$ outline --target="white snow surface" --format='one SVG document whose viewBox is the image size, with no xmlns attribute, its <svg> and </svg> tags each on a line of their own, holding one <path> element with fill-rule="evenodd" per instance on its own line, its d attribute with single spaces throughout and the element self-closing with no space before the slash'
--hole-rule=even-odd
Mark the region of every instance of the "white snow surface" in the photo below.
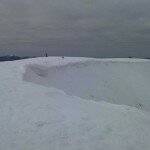
<svg viewBox="0 0 150 150">
<path fill-rule="evenodd" d="M 134 59 L 102 59 L 80 58 L 69 58 L 53 57 L 51 58 L 39 58 L 10 62 L 4 62 L 0 63 L 0 146 L 0 150 L 84 150 L 150 150 L 150 96 L 150 60 Z"/>
</svg>

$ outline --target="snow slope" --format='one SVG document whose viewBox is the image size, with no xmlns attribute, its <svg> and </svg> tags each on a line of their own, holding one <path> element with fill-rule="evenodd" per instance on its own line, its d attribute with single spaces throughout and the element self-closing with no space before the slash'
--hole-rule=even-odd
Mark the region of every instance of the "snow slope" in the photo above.
<svg viewBox="0 0 150 150">
<path fill-rule="evenodd" d="M 111 59 L 105 60 L 101 60 L 82 58 L 38 58 L 34 59 L 11 62 L 6 62 L 0 63 L 0 136 L 0 150 L 61 150 L 125 150 L 150 150 L 150 145 L 149 141 L 150 137 L 150 130 L 149 97 L 150 73 L 149 68 L 150 62 L 145 60 Z M 143 108 L 149 111 L 144 111 L 135 107 L 112 104 L 113 102 L 111 96 L 115 99 L 115 103 L 131 105 L 135 106 L 137 102 L 142 104 Z M 128 97 L 124 94 L 122 88 L 125 88 L 126 93 L 132 84 L 133 91 L 137 94 L 136 97 L 132 96 L 132 91 Z M 105 86 L 106 88 L 103 87 L 105 81 L 109 82 Z M 94 95 L 91 96 L 85 92 L 90 92 Z M 108 86 L 114 84 L 110 90 Z M 124 95 L 116 94 L 116 92 L 121 93 Z M 122 82 L 123 74 L 125 79 Z M 115 90 L 111 92 L 114 86 Z M 128 99 L 123 98 L 125 95 Z M 129 102 L 134 98 L 132 103 Z M 82 99 L 84 98 L 90 99 L 91 100 Z M 107 91 L 109 96 L 107 98 Z M 128 103 L 124 102 L 125 99 Z"/>
</svg>

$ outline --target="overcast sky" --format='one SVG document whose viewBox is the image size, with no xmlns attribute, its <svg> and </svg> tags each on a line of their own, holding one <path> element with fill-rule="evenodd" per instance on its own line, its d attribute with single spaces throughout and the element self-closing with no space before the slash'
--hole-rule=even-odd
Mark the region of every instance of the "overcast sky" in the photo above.
<svg viewBox="0 0 150 150">
<path fill-rule="evenodd" d="M 17 55 L 40 56 L 44 55 L 46 52 L 50 55 L 91 56 L 92 57 L 126 57 L 130 56 L 137 57 L 150 57 L 150 0 L 0 0 L 0 55 L 13 54 Z"/>
</svg>

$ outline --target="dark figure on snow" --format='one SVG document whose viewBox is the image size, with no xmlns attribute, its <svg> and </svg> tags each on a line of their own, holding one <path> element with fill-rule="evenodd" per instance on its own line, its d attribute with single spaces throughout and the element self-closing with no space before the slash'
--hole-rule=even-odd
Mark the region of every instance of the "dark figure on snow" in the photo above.
<svg viewBox="0 0 150 150">
<path fill-rule="evenodd" d="M 48 54 L 46 52 L 46 57 L 48 57 Z"/>
</svg>

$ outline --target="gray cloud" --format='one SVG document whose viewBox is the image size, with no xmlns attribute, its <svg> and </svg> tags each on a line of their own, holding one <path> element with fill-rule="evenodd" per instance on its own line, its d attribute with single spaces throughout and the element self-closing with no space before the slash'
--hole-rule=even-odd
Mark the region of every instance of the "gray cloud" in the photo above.
<svg viewBox="0 0 150 150">
<path fill-rule="evenodd" d="M 0 55 L 10 53 L 8 54 L 29 55 L 41 55 L 47 51 L 49 54 L 56 55 L 66 55 L 102 57 L 127 57 L 131 55 L 135 57 L 150 57 L 150 8 L 150 1 L 148 0 L 108 0 L 37 0 L 0 0 Z"/>
</svg>

